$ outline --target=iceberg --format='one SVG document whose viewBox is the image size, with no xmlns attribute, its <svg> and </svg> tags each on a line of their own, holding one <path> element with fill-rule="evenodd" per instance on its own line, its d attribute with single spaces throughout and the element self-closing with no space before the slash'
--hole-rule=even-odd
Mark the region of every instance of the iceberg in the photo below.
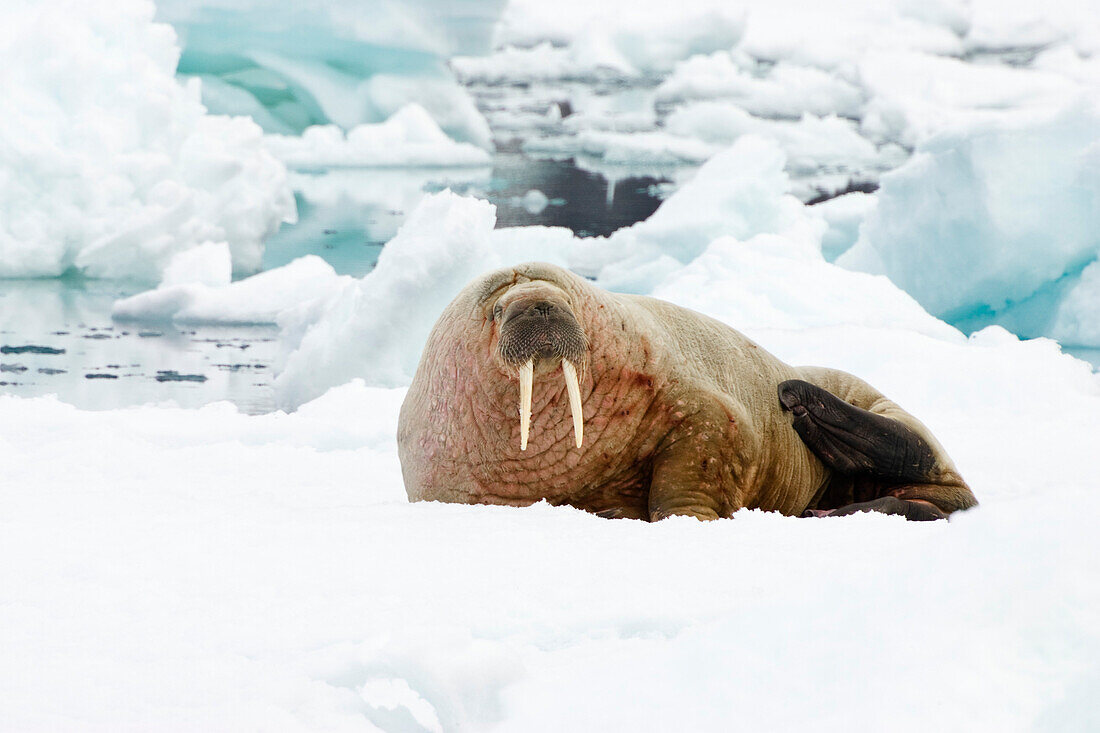
<svg viewBox="0 0 1100 733">
<path fill-rule="evenodd" d="M 153 21 L 153 6 L 141 0 L 80 3 L 39 3 L 14 0 L 0 7 L 0 92 L 7 110 L 0 122 L 0 277 L 57 276 L 73 270 L 90 276 L 157 281 L 173 256 L 208 242 L 227 244 L 235 272 L 250 273 L 260 268 L 264 240 L 284 223 L 296 220 L 296 210 L 285 167 L 264 148 L 261 128 L 248 118 L 209 115 L 200 101 L 198 83 L 182 85 L 174 78 L 178 51 L 171 27 Z"/>
<path fill-rule="evenodd" d="M 468 95 L 456 83 L 445 62 L 453 55 L 484 53 L 489 49 L 492 29 L 503 8 L 504 0 L 460 0 L 441 4 L 425 0 L 403 2 L 340 0 L 285 3 L 272 0 L 159 0 L 158 18 L 174 25 L 181 37 L 180 75 L 203 79 L 204 101 L 215 112 L 253 115 L 268 133 L 298 134 L 310 126 L 333 124 L 347 131 L 360 124 L 381 122 L 410 102 L 422 105 L 451 137 L 486 148 L 490 147 L 489 130 Z"/>
<path fill-rule="evenodd" d="M 883 177 L 877 205 L 862 224 L 858 242 L 836 261 L 844 267 L 887 275 L 934 315 L 975 328 L 992 323 L 1005 323 L 1022 336 L 1052 335 L 1052 319 L 1057 319 L 1059 332 L 1076 343 L 1095 330 L 1100 316 L 1091 297 L 1094 270 L 1085 278 L 1084 273 L 1100 256 L 1100 108 L 1095 100 L 1083 99 L 1054 112 L 1037 112 L 1017 119 L 975 122 L 943 132 L 922 144 L 907 163 Z"/>
</svg>

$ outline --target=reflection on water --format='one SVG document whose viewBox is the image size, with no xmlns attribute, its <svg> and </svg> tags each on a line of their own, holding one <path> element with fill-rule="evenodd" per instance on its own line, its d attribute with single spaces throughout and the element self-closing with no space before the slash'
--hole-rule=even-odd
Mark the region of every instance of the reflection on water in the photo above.
<svg viewBox="0 0 1100 733">
<path fill-rule="evenodd" d="M 573 160 L 534 160 L 518 154 L 500 154 L 495 157 L 491 188 L 486 197 L 497 206 L 497 227 L 540 225 L 565 227 L 582 236 L 605 236 L 619 229 L 647 218 L 661 203 L 653 193 L 655 186 L 668 182 L 666 178 L 625 173 L 620 179 L 587 171 L 576 166 Z M 546 205 L 540 209 L 526 205 L 523 197 L 531 190 L 540 191 L 546 198 Z"/>
<path fill-rule="evenodd" d="M 148 284 L 66 278 L 33 280 L 0 280 L 0 392 L 26 396 L 52 394 L 85 409 L 103 409 L 170 400 L 186 408 L 228 399 L 250 414 L 274 410 L 272 379 L 278 348 L 276 327 L 181 327 L 166 323 L 157 325 L 115 324 L 109 315 L 114 301 L 148 288 Z M 564 226 L 583 234 L 604 234 L 648 216 L 660 202 L 648 192 L 656 178 L 625 178 L 609 185 L 604 177 L 581 171 L 569 161 L 531 161 L 518 154 L 501 153 L 492 168 L 452 169 L 348 169 L 294 172 L 291 177 L 299 205 L 299 223 L 285 227 L 268 241 L 263 268 L 274 268 L 306 254 L 320 255 L 342 274 L 362 276 L 372 269 L 385 242 L 392 238 L 407 215 L 428 193 L 445 189 L 486 198 L 498 205 L 498 226 L 539 225 Z M 522 198 L 534 188 L 548 197 L 543 207 L 526 206 Z"/>
<path fill-rule="evenodd" d="M 568 228 L 582 236 L 605 235 L 648 217 L 661 203 L 653 193 L 657 185 L 669 182 L 664 178 L 623 172 L 621 177 L 610 177 L 580 169 L 570 160 L 533 160 L 517 153 L 497 153 L 492 168 L 420 169 L 338 169 L 293 172 L 290 178 L 299 206 L 299 223 L 284 227 L 266 243 L 263 269 L 278 267 L 309 253 L 325 258 L 339 273 L 360 277 L 372 269 L 385 243 L 395 235 L 405 217 L 426 195 L 446 189 L 487 199 L 497 206 L 497 227 L 541 225 Z M 540 192 L 546 202 L 536 208 L 523 198 L 533 191 Z"/>
<path fill-rule="evenodd" d="M 245 412 L 258 413 L 273 410 L 272 363 L 277 351 L 275 327 L 213 328 L 177 328 L 167 324 L 144 327 L 114 324 L 109 317 L 113 300 L 135 293 L 141 286 L 89 279 L 0 280 L 0 391 L 21 396 L 58 395 L 62 400 L 86 409 L 104 409 L 169 400 L 189 408 L 220 400 L 231 400 Z"/>
</svg>

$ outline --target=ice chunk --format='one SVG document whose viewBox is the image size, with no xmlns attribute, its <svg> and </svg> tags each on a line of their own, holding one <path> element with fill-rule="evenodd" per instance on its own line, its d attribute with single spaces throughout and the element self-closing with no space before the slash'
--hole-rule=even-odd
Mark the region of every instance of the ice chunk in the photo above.
<svg viewBox="0 0 1100 733">
<path fill-rule="evenodd" d="M 161 283 L 161 287 L 197 283 L 213 287 L 229 285 L 232 278 L 232 264 L 231 255 L 228 245 L 223 242 L 208 242 L 176 255 L 165 269 Z"/>
<path fill-rule="evenodd" d="M 696 164 L 704 162 L 720 148 L 699 140 L 658 131 L 646 132 L 612 132 L 596 130 L 589 130 L 570 137 L 561 137 L 533 140 L 524 145 L 524 151 L 536 157 L 560 158 L 564 157 L 585 156 L 599 160 L 601 164 L 611 166 L 646 167 L 666 167 L 691 163 Z"/>
<path fill-rule="evenodd" d="M 856 123 L 835 116 L 819 117 L 807 114 L 797 121 L 768 119 L 753 116 L 740 107 L 730 102 L 702 101 L 683 105 L 670 114 L 665 123 L 667 131 L 682 137 L 701 140 L 716 145 L 728 145 L 744 134 L 754 134 L 774 140 L 783 150 L 787 159 L 786 169 L 794 180 L 793 191 L 801 198 L 808 200 L 820 194 L 842 189 L 854 179 L 863 182 L 876 180 L 880 173 L 896 166 L 905 160 L 907 153 L 896 145 L 877 146 L 860 134 Z"/>
<path fill-rule="evenodd" d="M 306 129 L 301 136 L 269 135 L 264 139 L 266 148 L 290 166 L 302 168 L 341 167 L 416 167 L 487 166 L 491 159 L 486 151 L 468 143 L 455 142 L 445 134 L 426 111 L 417 104 L 404 106 L 383 123 L 358 125 L 345 134 L 336 125 L 316 126 Z"/>
<path fill-rule="evenodd" d="M 167 281 L 156 289 L 141 293 L 116 302 L 111 314 L 116 320 L 149 322 L 164 321 L 187 324 L 275 324 L 280 315 L 293 309 L 314 307 L 335 297 L 353 281 L 351 277 L 337 275 L 333 268 L 321 258 L 310 255 L 296 260 L 288 264 L 233 283 L 181 282 Z M 174 261 L 173 276 L 181 269 L 178 261 Z"/>
<path fill-rule="evenodd" d="M 495 209 L 490 203 L 445 192 L 424 199 L 382 251 L 375 270 L 341 292 L 324 311 L 289 313 L 281 321 L 294 349 L 276 383 L 279 405 L 295 407 L 354 377 L 363 377 L 378 385 L 401 385 L 410 380 L 426 337 L 443 309 L 469 280 L 492 268 L 536 258 L 564 264 L 564 258 L 546 246 L 547 238 L 561 242 L 573 241 L 568 231 L 535 228 L 528 239 L 503 245 L 494 239 Z"/>
<path fill-rule="evenodd" d="M 1066 345 L 1081 345 L 1093 347 L 1100 345 L 1100 260 L 1091 263 L 1083 270 L 1079 277 L 1053 309 L 1053 318 L 1047 335 Z"/>
<path fill-rule="evenodd" d="M 597 275 L 606 288 L 625 289 L 627 280 L 635 279 L 629 272 L 662 256 L 671 257 L 684 264 L 693 260 L 716 238 L 727 234 L 743 241 L 761 233 L 787 234 L 815 248 L 825 225 L 807 215 L 801 203 L 790 194 L 783 153 L 775 143 L 753 135 L 745 135 L 728 149 L 712 157 L 646 220 L 616 232 L 605 241 L 597 241 L 578 251 L 573 265 L 583 273 Z"/>
<path fill-rule="evenodd" d="M 650 4 L 640 13 L 636 4 L 623 0 L 595 3 L 570 0 L 552 4 L 522 1 L 509 3 L 496 30 L 496 44 L 501 47 L 508 46 L 530 47 L 545 41 L 572 49 L 567 66 L 573 74 L 586 67 L 594 74 L 604 67 L 623 74 L 667 73 L 677 61 L 696 55 L 734 47 L 744 31 L 745 20 L 742 9 L 712 0 L 691 0 L 673 5 Z"/>
<path fill-rule="evenodd" d="M 450 136 L 486 148 L 490 146 L 488 128 L 467 94 L 456 83 L 444 64 L 451 55 L 488 52 L 491 31 L 505 0 L 462 0 L 442 4 L 425 0 L 403 2 L 342 0 L 285 3 L 272 0 L 160 0 L 157 13 L 179 30 L 183 43 L 180 73 L 218 81 L 210 85 L 203 99 L 213 110 L 238 112 L 259 108 L 265 111 L 255 118 L 271 133 L 299 133 L 308 126 L 333 123 L 348 131 L 359 124 L 381 122 L 407 103 L 421 104 Z"/>
<path fill-rule="evenodd" d="M 1040 110 L 1065 105 L 1082 91 L 1081 85 L 1063 75 L 1045 71 L 991 64 L 979 64 L 914 52 L 876 51 L 867 54 L 859 64 L 860 77 L 870 97 L 860 126 L 864 133 L 876 140 L 896 142 L 912 147 L 937 132 L 958 125 L 1005 118 L 1014 110 Z"/>
<path fill-rule="evenodd" d="M 1100 51 L 1100 25 L 1096 21 L 1096 6 L 1074 0 L 1053 0 L 1039 4 L 1018 0 L 1003 3 L 996 0 L 972 0 L 971 25 L 966 41 L 967 48 L 979 50 L 1007 50 L 1025 48 L 1039 49 L 1060 42 L 1068 42 L 1083 54 L 1091 56 Z"/>
<path fill-rule="evenodd" d="M 858 116 L 864 99 L 860 88 L 841 78 L 812 67 L 794 65 L 784 62 L 776 64 L 761 78 L 739 67 L 729 52 L 718 52 L 708 56 L 694 56 L 678 64 L 674 72 L 658 89 L 658 99 L 666 102 L 699 99 L 725 98 L 734 101 L 741 107 L 755 115 L 798 118 L 807 113 L 820 116 L 832 114 L 851 117 Z"/>
<path fill-rule="evenodd" d="M 828 227 L 822 238 L 822 255 L 830 262 L 835 260 L 854 245 L 858 238 L 860 226 L 877 205 L 877 195 L 858 192 L 852 192 L 815 205 L 811 209 L 811 213 L 823 217 Z"/>
<path fill-rule="evenodd" d="M 249 119 L 209 116 L 199 101 L 197 84 L 181 86 L 173 76 L 178 51 L 170 27 L 153 22 L 151 5 L 135 0 L 116 3 L 4 3 L 0 13 L 0 92 L 8 110 L 0 124 L 0 258 L 0 276 L 54 276 L 73 268 L 92 276 L 136 278 L 155 282 L 174 256 L 205 242 L 227 242 L 237 272 L 255 271 L 260 265 L 264 239 L 296 215 L 285 167 L 262 148 L 261 129 Z"/>
<path fill-rule="evenodd" d="M 549 198 L 541 191 L 537 189 L 530 189 L 519 201 L 520 205 L 531 214 L 536 215 L 542 212 L 550 203 Z"/>
<path fill-rule="evenodd" d="M 845 325 L 878 328 L 901 328 L 943 339 L 961 341 L 962 337 L 958 331 L 930 315 L 912 298 L 884 277 L 851 272 L 829 264 L 818 254 L 793 245 L 789 239 L 773 234 L 760 234 L 743 243 L 730 237 L 716 238 L 701 255 L 689 264 L 671 271 L 652 291 L 652 295 L 707 314 L 740 329 L 798 329 Z"/>
<path fill-rule="evenodd" d="M 775 0 L 767 3 L 753 3 L 741 49 L 752 57 L 770 61 L 784 61 L 833 71 L 855 80 L 854 69 L 862 55 L 873 49 L 912 50 L 947 56 L 961 56 L 965 48 L 961 38 L 969 27 L 969 11 L 966 0 L 933 0 L 929 2 L 906 0 L 887 2 L 875 0 L 834 0 L 810 4 L 797 0 Z"/>
<path fill-rule="evenodd" d="M 426 110 L 445 133 L 451 137 L 489 151 L 493 149 L 491 132 L 487 122 L 468 93 L 449 78 L 410 78 L 393 74 L 380 74 L 373 75 L 367 82 L 364 87 L 376 119 L 386 118 L 396 114 L 410 105 L 416 105 Z"/>
<path fill-rule="evenodd" d="M 264 268 L 281 266 L 306 254 L 323 256 L 339 273 L 361 276 L 372 268 L 382 245 L 394 236 L 407 215 L 429 192 L 451 187 L 461 190 L 488 190 L 492 169 L 488 167 L 455 167 L 441 168 L 334 168 L 321 172 L 292 171 L 289 178 L 298 199 L 301 220 L 295 227 L 285 228 L 265 243 Z"/>
<path fill-rule="evenodd" d="M 883 177 L 878 206 L 863 224 L 858 243 L 837 261 L 846 267 L 885 273 L 933 314 L 953 320 L 984 313 L 994 316 L 1011 304 L 1025 300 L 1047 286 L 1095 261 L 1100 253 L 1100 116 L 1096 103 L 1083 101 L 1053 113 L 1037 113 L 1026 120 L 977 123 L 947 131 L 920 146 L 909 163 Z"/>
<path fill-rule="evenodd" d="M 605 48 L 579 47 L 573 44 L 565 48 L 555 47 L 548 40 L 528 48 L 506 47 L 488 56 L 457 57 L 450 60 L 450 66 L 464 83 L 500 84 L 522 82 L 536 82 L 617 78 L 628 79 L 636 77 L 639 73 L 625 58 Z"/>
</svg>

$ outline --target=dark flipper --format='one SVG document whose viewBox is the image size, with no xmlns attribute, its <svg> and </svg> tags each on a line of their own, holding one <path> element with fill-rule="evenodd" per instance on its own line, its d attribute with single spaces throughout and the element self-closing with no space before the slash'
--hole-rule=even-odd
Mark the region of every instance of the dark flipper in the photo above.
<svg viewBox="0 0 1100 733">
<path fill-rule="evenodd" d="M 904 500 L 891 496 L 886 496 L 870 501 L 852 504 L 831 511 L 809 510 L 802 517 L 822 517 L 845 516 L 862 512 L 875 512 L 887 514 L 904 516 L 908 521 L 925 521 L 945 519 L 947 514 L 928 502 Z"/>
<path fill-rule="evenodd" d="M 932 447 L 911 429 L 899 421 L 876 414 L 847 403 L 824 389 L 802 380 L 789 380 L 779 384 L 778 393 L 782 406 L 793 414 L 792 425 L 808 448 L 828 467 L 842 474 L 864 474 L 896 483 L 920 483 L 930 480 L 935 463 Z"/>
</svg>

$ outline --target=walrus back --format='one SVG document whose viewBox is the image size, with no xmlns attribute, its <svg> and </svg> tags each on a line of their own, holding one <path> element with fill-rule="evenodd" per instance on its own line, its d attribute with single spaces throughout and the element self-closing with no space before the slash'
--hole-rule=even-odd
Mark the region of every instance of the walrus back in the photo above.
<svg viewBox="0 0 1100 733">
<path fill-rule="evenodd" d="M 665 335 L 662 345 L 677 352 L 667 362 L 676 365 L 677 376 L 692 392 L 710 395 L 722 403 L 733 420 L 737 420 L 746 464 L 754 467 L 755 475 L 741 477 L 743 506 L 778 511 L 789 514 L 802 512 L 827 481 L 830 473 L 794 431 L 778 400 L 777 389 L 780 383 L 800 376 L 799 372 L 735 329 L 706 315 L 660 300 L 644 296 L 626 295 L 619 297 L 653 315 L 655 324 L 648 329 L 660 329 Z"/>
</svg>

